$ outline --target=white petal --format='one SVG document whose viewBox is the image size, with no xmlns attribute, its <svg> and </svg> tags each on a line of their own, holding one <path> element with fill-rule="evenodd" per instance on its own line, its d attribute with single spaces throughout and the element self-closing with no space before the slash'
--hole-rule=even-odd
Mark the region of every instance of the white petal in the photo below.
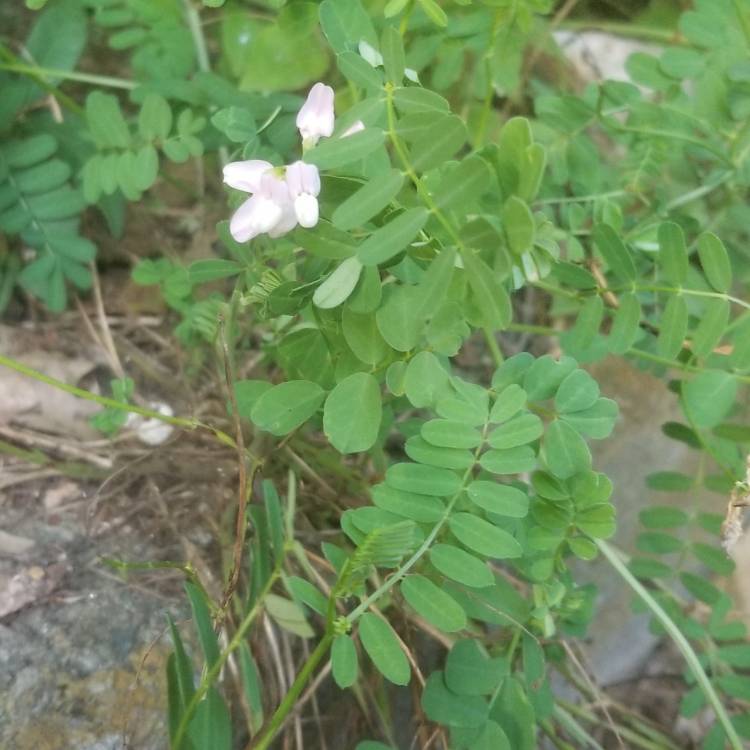
<svg viewBox="0 0 750 750">
<path fill-rule="evenodd" d="M 314 144 L 321 137 L 328 137 L 332 134 L 334 125 L 334 93 L 332 88 L 319 82 L 312 87 L 305 102 L 299 111 L 296 120 L 296 124 L 304 140 Z"/>
<path fill-rule="evenodd" d="M 310 194 L 306 193 L 302 193 L 294 200 L 294 208 L 297 219 L 300 225 L 305 228 L 312 228 L 317 224 L 319 215 L 318 203 L 317 198 Z"/>
<path fill-rule="evenodd" d="M 314 165 L 308 164 L 302 161 L 297 161 L 290 165 L 286 169 L 286 182 L 289 189 L 289 195 L 292 200 L 296 199 L 301 193 L 308 193 L 314 196 L 320 195 L 320 178 L 318 168 Z"/>
<path fill-rule="evenodd" d="M 223 169 L 223 182 L 233 188 L 252 193 L 258 191 L 262 175 L 267 171 L 273 168 L 269 162 L 261 160 L 249 160 L 233 162 L 225 165 Z"/>
<path fill-rule="evenodd" d="M 281 216 L 277 222 L 272 228 L 268 230 L 268 235 L 272 238 L 277 238 L 289 232 L 295 228 L 297 224 L 297 217 L 292 203 L 288 201 L 282 208 L 282 212 Z"/>
<path fill-rule="evenodd" d="M 365 125 L 361 120 L 357 120 L 346 130 L 341 134 L 340 138 L 345 138 L 356 133 L 365 130 Z"/>
<path fill-rule="evenodd" d="M 229 229 L 234 240 L 240 243 L 244 243 L 252 239 L 260 233 L 255 224 L 254 219 L 257 204 L 262 199 L 258 196 L 253 196 L 244 202 L 231 217 Z"/>
<path fill-rule="evenodd" d="M 275 226 L 281 217 L 283 210 L 282 205 L 262 195 L 255 195 L 242 204 L 232 217 L 230 224 L 230 233 L 237 242 L 246 242 L 260 234 L 268 231 Z"/>
</svg>

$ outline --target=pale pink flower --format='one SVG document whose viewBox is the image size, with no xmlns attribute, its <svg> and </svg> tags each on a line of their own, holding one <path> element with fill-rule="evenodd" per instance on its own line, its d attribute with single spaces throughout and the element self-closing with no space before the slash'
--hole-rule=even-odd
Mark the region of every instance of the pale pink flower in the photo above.
<svg viewBox="0 0 750 750">
<path fill-rule="evenodd" d="M 294 205 L 294 209 L 297 220 L 302 227 L 311 228 L 317 224 L 319 213 L 317 197 L 320 192 L 320 178 L 317 166 L 298 161 L 286 167 L 286 180 L 289 191 L 290 198 Z"/>
<path fill-rule="evenodd" d="M 330 137 L 334 128 L 334 92 L 332 88 L 318 81 L 312 88 L 305 102 L 299 111 L 295 122 L 303 140 L 303 146 L 313 147 L 321 137 Z"/>
</svg>

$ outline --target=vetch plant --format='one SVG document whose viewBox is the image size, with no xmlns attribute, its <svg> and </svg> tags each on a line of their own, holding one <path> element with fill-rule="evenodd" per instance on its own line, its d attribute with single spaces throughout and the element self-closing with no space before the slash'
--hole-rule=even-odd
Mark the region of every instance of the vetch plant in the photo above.
<svg viewBox="0 0 750 750">
<path fill-rule="evenodd" d="M 100 212 L 113 233 L 123 230 L 123 210 L 193 166 L 197 188 L 188 194 L 202 210 L 222 174 L 232 208 L 215 199 L 217 245 L 189 264 L 176 256 L 144 258 L 132 270 L 135 282 L 160 288 L 197 379 L 210 377 L 228 410 L 204 422 L 139 405 L 132 380 L 113 381 L 113 399 L 74 389 L 2 356 L 0 363 L 105 406 L 95 421 L 109 435 L 124 425 L 128 411 L 175 428 L 208 430 L 237 459 L 237 509 L 220 592 L 181 563 L 201 655 L 188 653 L 182 628 L 169 621 L 173 648 L 167 667 L 170 742 L 173 750 L 269 748 L 310 709 L 324 679 L 355 696 L 363 720 L 345 736 L 361 750 L 407 745 L 457 750 L 628 747 L 671 749 L 686 746 L 672 725 L 657 726 L 606 696 L 576 654 L 597 614 L 597 591 L 578 577 L 582 565 L 608 565 L 652 627 L 675 643 L 685 663 L 681 715 L 711 717 L 700 747 L 740 749 L 750 737 L 747 632 L 722 581 L 735 567 L 725 549 L 743 543 L 749 445 L 746 396 L 750 375 L 747 228 L 750 6 L 745 0 L 698 2 L 666 28 L 623 27 L 658 44 L 655 55 L 637 52 L 626 63 L 630 81 L 589 82 L 577 88 L 539 61 L 573 6 L 543 0 L 459 2 L 429 0 L 265 2 L 257 13 L 240 4 L 164 2 L 161 11 L 134 0 L 62 0 L 42 12 L 27 42 L 36 62 L 28 65 L 7 49 L 0 70 L 13 96 L 0 119 L 8 138 L 1 146 L 0 228 L 13 237 L 0 285 L 6 303 L 16 282 L 56 311 L 64 306 L 67 279 L 84 291 L 94 247 L 78 233 L 85 204 Z M 691 474 L 667 463 L 648 478 L 649 490 L 677 493 L 678 503 L 644 506 L 632 555 L 614 546 L 619 488 L 597 468 L 596 449 L 624 419 L 590 366 L 608 356 L 664 380 L 678 416 L 657 428 L 695 456 Z M 76 71 L 77 53 L 46 60 L 41 42 L 68 7 L 69 41 L 86 41 L 85 6 L 133 78 L 112 78 Z M 45 93 L 67 108 L 60 124 L 27 106 Z M 409 726 L 394 724 L 391 700 L 407 707 Z M 58 138 L 80 139 L 59 167 Z M 89 88 L 82 108 L 67 90 L 73 81 Z M 712 493 L 715 513 L 696 503 L 700 491 Z M 283 632 L 286 654 L 280 657 L 275 634 Z M 123 571 L 137 561 L 109 561 Z"/>
</svg>

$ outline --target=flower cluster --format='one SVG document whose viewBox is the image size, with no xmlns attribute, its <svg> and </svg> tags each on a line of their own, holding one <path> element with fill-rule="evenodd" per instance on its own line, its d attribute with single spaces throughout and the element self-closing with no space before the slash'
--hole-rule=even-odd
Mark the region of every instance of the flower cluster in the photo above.
<svg viewBox="0 0 750 750">
<path fill-rule="evenodd" d="M 251 197 L 243 203 L 231 218 L 230 233 L 237 242 L 246 242 L 263 233 L 273 238 L 281 236 L 299 225 L 306 228 L 314 227 L 318 221 L 318 196 L 320 192 L 320 176 L 316 166 L 299 160 L 285 167 L 274 167 L 271 163 L 261 160 L 246 160 L 227 164 L 223 171 L 223 182 L 233 188 L 249 193 Z M 315 83 L 295 120 L 303 142 L 303 151 L 313 147 L 321 137 L 330 137 L 334 129 L 334 93 L 332 88 L 322 83 Z M 358 122 L 342 136 L 350 135 L 365 127 Z"/>
</svg>

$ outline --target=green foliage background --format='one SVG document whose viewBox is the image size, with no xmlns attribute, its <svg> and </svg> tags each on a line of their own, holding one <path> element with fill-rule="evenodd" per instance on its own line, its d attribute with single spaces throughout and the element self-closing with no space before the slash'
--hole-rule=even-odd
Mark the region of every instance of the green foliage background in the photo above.
<svg viewBox="0 0 750 750">
<path fill-rule="evenodd" d="M 309 84 L 321 79 L 336 87 L 337 131 L 303 156 L 324 175 L 318 227 L 239 246 L 220 222 L 218 256 L 187 265 L 158 256 L 137 264 L 134 280 L 158 287 L 180 320 L 176 332 L 185 346 L 210 356 L 224 319 L 235 361 L 245 356 L 251 333 L 261 332 L 269 379 L 236 381 L 233 400 L 244 425 L 282 439 L 301 430 L 322 431 L 336 456 L 367 453 L 370 461 L 349 464 L 362 502 L 327 523 L 341 526 L 341 538 L 322 547 L 331 569 L 322 586 L 295 539 L 294 481 L 283 503 L 267 481 L 263 504 L 251 504 L 250 580 L 241 588 L 240 624 L 221 648 L 211 622 L 218 608 L 194 582 L 187 587 L 206 667 L 199 683 L 176 626 L 169 668 L 170 736 L 174 748 L 231 748 L 233 721 L 218 675 L 227 658 L 237 658 L 242 672 L 246 730 L 258 748 L 267 748 L 319 661 L 330 656 L 334 681 L 349 690 L 374 673 L 399 686 L 415 678 L 395 628 L 404 615 L 441 633 L 450 648 L 420 689 L 423 715 L 442 726 L 451 748 L 535 748 L 541 735 L 569 737 L 559 747 L 600 747 L 551 690 L 551 673 L 571 674 L 562 639 L 585 636 L 596 592 L 577 583 L 571 564 L 593 560 L 616 530 L 611 481 L 593 467 L 589 442 L 609 437 L 619 413 L 583 366 L 614 354 L 666 378 L 684 417 L 662 429 L 697 452 L 694 476 L 665 469 L 649 478 L 651 489 L 688 493 L 701 487 L 716 493 L 719 509 L 745 477 L 749 443 L 745 392 L 750 376 L 747 230 L 750 138 L 750 4 L 742 0 L 698 0 L 678 18 L 667 3 L 657 3 L 631 29 L 663 44 L 660 54 L 634 53 L 626 65 L 631 80 L 568 87 L 535 74 L 541 50 L 550 49 L 550 66 L 563 70 L 549 33 L 564 20 L 546 0 L 349 0 L 179 3 L 175 0 L 50 0 L 19 51 L 0 45 L 0 229 L 9 240 L 0 262 L 0 308 L 19 285 L 55 312 L 65 309 L 69 289 L 88 290 L 96 248 L 80 229 L 85 210 L 98 210 L 115 238 L 123 232 L 125 203 L 143 200 L 174 165 L 196 159 L 211 177 L 229 160 L 262 158 L 281 165 L 300 157 L 294 118 Z M 726 576 L 734 566 L 718 545 L 722 516 L 666 507 L 647 508 L 629 571 L 651 591 L 644 600 L 660 632 L 659 606 L 690 645 L 682 714 L 693 717 L 709 702 L 719 718 L 701 744 L 708 750 L 750 739 L 750 649 L 729 597 L 698 570 Z M 262 610 L 288 631 L 317 644 L 281 706 L 268 706 L 247 637 Z M 453 360 L 478 333 L 495 363 L 485 383 L 459 375 Z M 504 355 L 502 331 L 554 336 L 562 356 Z M 128 75 L 122 78 L 78 70 L 86 44 L 106 45 Z M 671 738 L 624 718 L 622 728 L 635 747 L 675 747 Z M 540 324 L 516 320 L 519 301 L 529 288 L 541 291 L 549 306 Z M 344 139 L 338 137 L 358 119 L 366 129 Z M 52 94 L 65 115 L 38 104 Z M 107 412 L 105 429 L 116 430 L 121 421 Z M 403 455 L 391 450 L 396 435 L 403 439 Z M 696 616 L 693 601 L 706 605 L 707 617 Z"/>
</svg>

